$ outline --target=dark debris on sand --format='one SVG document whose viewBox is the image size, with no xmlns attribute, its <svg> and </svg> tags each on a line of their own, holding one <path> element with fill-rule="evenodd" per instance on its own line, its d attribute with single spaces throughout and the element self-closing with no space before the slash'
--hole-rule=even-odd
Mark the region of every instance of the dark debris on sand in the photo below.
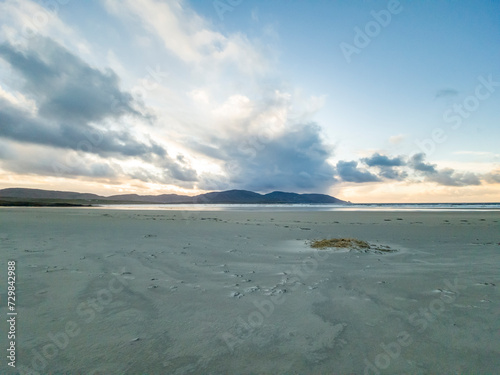
<svg viewBox="0 0 500 375">
<path fill-rule="evenodd" d="M 363 252 L 372 252 L 379 253 L 395 252 L 396 250 L 392 249 L 388 246 L 373 246 L 365 241 L 352 238 L 334 238 L 330 239 L 313 240 L 309 245 L 313 248 L 323 249 L 330 248 L 346 248 L 352 250 Z"/>
</svg>

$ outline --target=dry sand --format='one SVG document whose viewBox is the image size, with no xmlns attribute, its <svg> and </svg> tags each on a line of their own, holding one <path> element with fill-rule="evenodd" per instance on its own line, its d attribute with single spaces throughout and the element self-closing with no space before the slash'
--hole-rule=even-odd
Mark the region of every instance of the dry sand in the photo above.
<svg viewBox="0 0 500 375">
<path fill-rule="evenodd" d="M 2 354 L 0 373 L 183 374 L 428 374 L 432 373 L 493 374 L 500 370 L 500 229 L 500 212 L 223 212 L 139 211 L 103 209 L 3 208 L 0 212 L 1 278 L 6 279 L 6 260 L 17 260 L 17 368 L 12 372 Z M 377 246 L 388 245 L 397 253 L 350 252 L 340 249 L 310 249 L 309 240 L 335 237 L 356 238 Z M 6 285 L 2 282 L 0 340 L 4 354 L 6 346 Z"/>
</svg>

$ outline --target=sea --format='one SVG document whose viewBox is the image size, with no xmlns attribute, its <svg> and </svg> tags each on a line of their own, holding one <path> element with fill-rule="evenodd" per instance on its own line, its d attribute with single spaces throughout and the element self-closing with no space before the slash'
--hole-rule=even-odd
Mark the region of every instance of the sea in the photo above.
<svg viewBox="0 0 500 375">
<path fill-rule="evenodd" d="M 102 205 L 97 206 L 94 208 L 109 209 L 140 210 L 159 210 L 192 211 L 250 211 L 265 212 L 288 211 L 408 211 L 406 212 L 418 211 L 500 211 L 500 203 L 412 203 L 408 204 L 390 203 L 376 204 L 371 203 L 367 204 L 351 204 L 347 205 L 333 204 L 124 204 Z"/>
</svg>

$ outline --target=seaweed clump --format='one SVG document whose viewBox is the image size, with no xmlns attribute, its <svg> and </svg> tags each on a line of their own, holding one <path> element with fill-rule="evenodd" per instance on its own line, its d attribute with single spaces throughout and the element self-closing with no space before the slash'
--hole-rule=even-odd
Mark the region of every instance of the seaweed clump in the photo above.
<svg viewBox="0 0 500 375">
<path fill-rule="evenodd" d="M 370 245 L 365 241 L 360 240 L 352 238 L 334 238 L 332 239 L 325 239 L 312 241 L 310 246 L 313 248 L 319 248 L 321 249 L 331 247 L 342 248 L 365 249 L 369 249 Z"/>
<path fill-rule="evenodd" d="M 372 252 L 378 254 L 388 253 L 398 251 L 393 249 L 388 246 L 381 245 L 377 246 L 373 246 L 365 241 L 352 238 L 334 238 L 332 239 L 327 239 L 315 240 L 310 243 L 310 246 L 313 248 L 323 249 L 330 248 L 345 248 L 356 251 L 361 252 Z"/>
</svg>

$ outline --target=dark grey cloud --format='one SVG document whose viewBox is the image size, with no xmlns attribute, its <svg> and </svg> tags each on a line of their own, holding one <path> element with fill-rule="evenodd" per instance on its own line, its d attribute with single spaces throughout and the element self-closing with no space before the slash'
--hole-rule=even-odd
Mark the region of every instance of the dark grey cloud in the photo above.
<svg viewBox="0 0 500 375">
<path fill-rule="evenodd" d="M 453 89 L 442 89 L 438 91 L 437 90 L 435 97 L 436 99 L 441 98 L 447 98 L 454 97 L 458 96 L 459 92 L 457 90 Z"/>
<path fill-rule="evenodd" d="M 321 138 L 321 128 L 314 123 L 290 125 L 288 131 L 283 133 L 266 137 L 248 134 L 239 136 L 235 135 L 229 139 L 212 139 L 211 149 L 215 148 L 218 150 L 217 155 L 226 162 L 227 182 L 219 181 L 211 175 L 207 175 L 202 178 L 200 184 L 200 188 L 226 187 L 245 189 L 265 192 L 273 190 L 312 191 L 326 191 L 335 180 L 334 175 L 335 170 L 326 160 L 331 156 L 332 150 Z"/>
<path fill-rule="evenodd" d="M 397 180 L 401 181 L 408 177 L 408 173 L 406 171 L 402 171 L 397 169 L 393 167 L 379 166 L 379 173 L 378 171 L 379 176 L 384 178 L 387 179 Z"/>
<path fill-rule="evenodd" d="M 0 154 L 0 159 L 7 160 L 7 170 L 19 173 L 29 173 L 41 175 L 64 176 L 109 177 L 127 176 L 149 182 L 160 182 L 173 184 L 177 181 L 190 181 L 190 184 L 184 184 L 184 187 L 194 187 L 192 182 L 198 179 L 197 172 L 187 164 L 182 156 L 175 158 L 170 157 L 163 148 L 153 142 L 149 145 L 136 141 L 127 132 L 106 131 L 102 132 L 88 126 L 73 128 L 64 124 L 51 126 L 11 106 L 0 98 L 0 136 L 23 143 L 33 143 L 63 149 L 63 152 L 52 150 L 51 157 L 22 155 L 5 148 Z M 140 157 L 145 161 L 161 169 L 159 174 L 124 171 L 116 166 L 111 167 L 109 163 L 105 160 L 107 156 L 118 156 L 122 159 L 136 157 Z M 96 154 L 102 157 L 102 162 L 89 162 L 85 159 L 85 155 L 91 153 Z M 79 151 L 68 158 L 67 151 Z M 7 124 L 14 124 L 17 126 L 3 126 Z M 80 151 L 89 151 L 84 154 Z"/>
<path fill-rule="evenodd" d="M 471 172 L 457 172 L 452 168 L 437 169 L 435 164 L 425 163 L 425 153 L 420 153 L 412 156 L 408 163 L 409 166 L 424 176 L 426 181 L 434 182 L 446 186 L 460 186 L 481 185 L 480 177 L 476 174 Z"/>
<path fill-rule="evenodd" d="M 388 167 L 401 166 L 406 165 L 406 162 L 402 156 L 391 158 L 385 155 L 382 155 L 378 153 L 374 153 L 373 155 L 367 158 L 363 158 L 362 161 L 367 165 L 370 167 L 377 166 L 384 166 Z"/>
<path fill-rule="evenodd" d="M 0 44 L 0 57 L 10 64 L 13 70 L 17 72 L 23 79 L 23 93 L 36 101 L 38 108 L 38 115 L 47 119 L 77 123 L 97 122 L 110 117 L 115 118 L 125 115 L 144 116 L 136 109 L 139 105 L 130 94 L 120 90 L 118 77 L 110 68 L 103 72 L 92 67 L 49 38 L 37 36 L 30 45 L 30 49 L 20 50 L 7 43 Z"/>
<path fill-rule="evenodd" d="M 101 71 L 92 67 L 49 38 L 37 37 L 23 50 L 6 43 L 0 44 L 0 58 L 7 62 L 21 79 L 19 90 L 28 98 L 36 103 L 37 112 L 33 114 L 0 98 L 0 137 L 18 142 L 36 144 L 61 149 L 78 151 L 82 162 L 85 154 L 95 154 L 104 159 L 111 156 L 121 158 L 139 158 L 160 168 L 163 172 L 156 179 L 173 181 L 195 181 L 198 175 L 181 159 L 171 159 L 163 147 L 146 136 L 139 141 L 127 127 L 108 129 L 107 120 L 113 120 L 117 125 L 126 115 L 148 123 L 153 119 L 142 106 L 128 93 L 120 89 L 118 76 L 111 70 Z M 44 175 L 115 177 L 124 172 L 109 165 L 106 161 L 83 164 L 65 161 L 63 152 L 58 156 L 54 153 L 54 159 L 46 160 L 42 157 L 34 161 L 17 154 L 17 159 L 9 158 L 9 170 L 21 173 L 34 173 Z"/>
<path fill-rule="evenodd" d="M 487 182 L 492 183 L 500 183 L 500 172 L 493 172 L 486 174 L 484 177 Z"/>
<path fill-rule="evenodd" d="M 448 186 L 463 186 L 480 185 L 481 183 L 480 178 L 476 174 L 469 172 L 461 173 L 449 168 L 445 168 L 427 176 L 427 180 L 430 181 L 435 182 L 441 185 Z"/>
<path fill-rule="evenodd" d="M 110 69 L 103 71 L 94 68 L 49 38 L 38 36 L 32 40 L 24 50 L 7 43 L 0 43 L 0 58 L 7 62 L 20 79 L 14 80 L 19 85 L 18 89 L 26 97 L 34 101 L 37 109 L 35 114 L 14 105 L 4 99 L 0 99 L 0 137 L 16 142 L 42 145 L 51 148 L 77 151 L 80 160 L 84 162 L 86 154 L 99 155 L 103 161 L 84 164 L 70 163 L 61 156 L 48 160 L 41 158 L 35 162 L 17 154 L 17 159 L 10 158 L 9 163 L 11 171 L 50 175 L 109 177 L 124 176 L 123 170 L 118 171 L 104 160 L 109 157 L 124 159 L 138 158 L 157 167 L 162 171 L 159 176 L 151 175 L 152 181 L 189 181 L 191 185 L 198 177 L 195 171 L 186 164 L 183 159 L 174 159 L 169 156 L 164 148 L 143 133 L 140 141 L 127 126 L 117 127 L 127 116 L 146 123 L 151 123 L 154 119 L 140 102 L 134 99 L 132 95 L 120 89 L 118 76 Z M 115 126 L 110 129 L 108 120 L 112 120 Z"/>
<path fill-rule="evenodd" d="M 186 147 L 196 151 L 208 157 L 215 159 L 221 160 L 225 160 L 225 155 L 224 151 L 217 146 L 211 145 L 206 144 L 191 138 L 190 138 L 185 141 Z M 221 141 L 215 138 L 211 141 L 214 143 L 221 143 Z"/>
<path fill-rule="evenodd" d="M 172 184 L 181 187 L 190 189 L 195 187 L 195 185 L 200 179 L 196 171 L 187 165 L 178 163 L 174 160 L 169 158 L 165 158 L 169 161 L 164 161 L 160 168 L 161 169 L 160 173 L 141 167 L 131 169 L 127 171 L 127 176 L 144 182 L 150 182 L 164 184 Z"/>
<path fill-rule="evenodd" d="M 423 153 L 419 153 L 414 155 L 408 160 L 408 165 L 416 171 L 422 172 L 425 173 L 435 173 L 437 172 L 436 167 L 437 166 L 432 164 L 426 163 L 424 162 L 425 158 L 425 154 Z"/>
<path fill-rule="evenodd" d="M 51 121 L 39 116 L 34 116 L 27 112 L 13 106 L 8 102 L 0 98 L 0 136 L 23 143 L 32 143 L 66 149 L 79 150 L 83 152 L 98 154 L 102 156 L 113 154 L 125 157 L 142 156 L 149 154 L 155 154 L 159 156 L 165 156 L 166 152 L 162 147 L 153 142 L 146 144 L 137 140 L 126 130 L 119 131 L 103 130 L 92 125 L 84 123 L 77 125 L 63 121 L 59 122 Z"/>
<path fill-rule="evenodd" d="M 493 181 L 495 177 L 489 175 L 483 176 L 469 172 L 458 172 L 451 168 L 438 169 L 436 165 L 426 162 L 424 153 L 415 154 L 408 159 L 402 156 L 392 157 L 376 153 L 371 156 L 360 160 L 369 167 L 375 169 L 375 172 L 358 168 L 358 162 L 354 161 L 339 161 L 337 164 L 337 173 L 344 181 L 360 183 L 380 181 L 384 179 L 403 181 L 415 176 L 423 177 L 425 181 L 432 182 L 446 186 L 468 186 L 481 184 L 481 178 L 485 178 L 486 180 Z"/>
<path fill-rule="evenodd" d="M 343 181 L 360 183 L 369 182 L 373 182 L 380 181 L 380 178 L 366 170 L 362 170 L 357 167 L 358 162 L 354 161 L 339 161 L 336 166 L 337 173 Z"/>
<path fill-rule="evenodd" d="M 122 173 L 121 168 L 106 161 L 96 161 L 70 158 L 66 153 L 62 158 L 59 151 L 54 150 L 40 154 L 36 154 L 36 158 L 31 156 L 35 154 L 22 157 L 13 148 L 9 148 L 7 152 L 0 154 L 0 164 L 3 169 L 16 173 L 49 176 L 54 176 L 58 177 L 62 175 L 73 177 L 88 177 L 109 179 L 113 179 L 117 177 Z"/>
<path fill-rule="evenodd" d="M 126 128 L 118 130 L 108 130 L 103 127 L 106 119 L 120 120 L 124 116 L 132 116 L 146 121 L 150 118 L 141 114 L 136 108 L 140 107 L 140 103 L 135 102 L 131 95 L 120 90 L 118 76 L 111 70 L 103 72 L 91 67 L 86 63 L 49 38 L 39 36 L 35 38 L 26 50 L 20 50 L 7 43 L 0 44 L 0 58 L 9 63 L 22 79 L 21 90 L 25 96 L 35 101 L 38 110 L 35 116 L 4 101 L 0 102 L 0 136 L 21 142 L 27 142 L 68 149 L 79 149 L 84 152 L 103 155 L 111 153 L 127 157 L 153 155 L 164 156 L 167 152 L 160 146 L 151 141 L 149 144 L 136 140 Z"/>
<path fill-rule="evenodd" d="M 162 166 L 165 170 L 165 174 L 175 180 L 187 182 L 193 182 L 198 180 L 198 175 L 196 171 L 186 162 L 184 156 L 178 155 L 175 159 L 169 158 L 163 158 Z"/>
<path fill-rule="evenodd" d="M 407 173 L 395 168 L 397 167 L 401 167 L 406 165 L 406 161 L 403 156 L 391 157 L 378 153 L 375 153 L 371 156 L 360 160 L 369 167 L 376 167 L 378 170 L 378 174 L 381 178 L 397 180 L 402 180 L 407 177 Z"/>
</svg>

